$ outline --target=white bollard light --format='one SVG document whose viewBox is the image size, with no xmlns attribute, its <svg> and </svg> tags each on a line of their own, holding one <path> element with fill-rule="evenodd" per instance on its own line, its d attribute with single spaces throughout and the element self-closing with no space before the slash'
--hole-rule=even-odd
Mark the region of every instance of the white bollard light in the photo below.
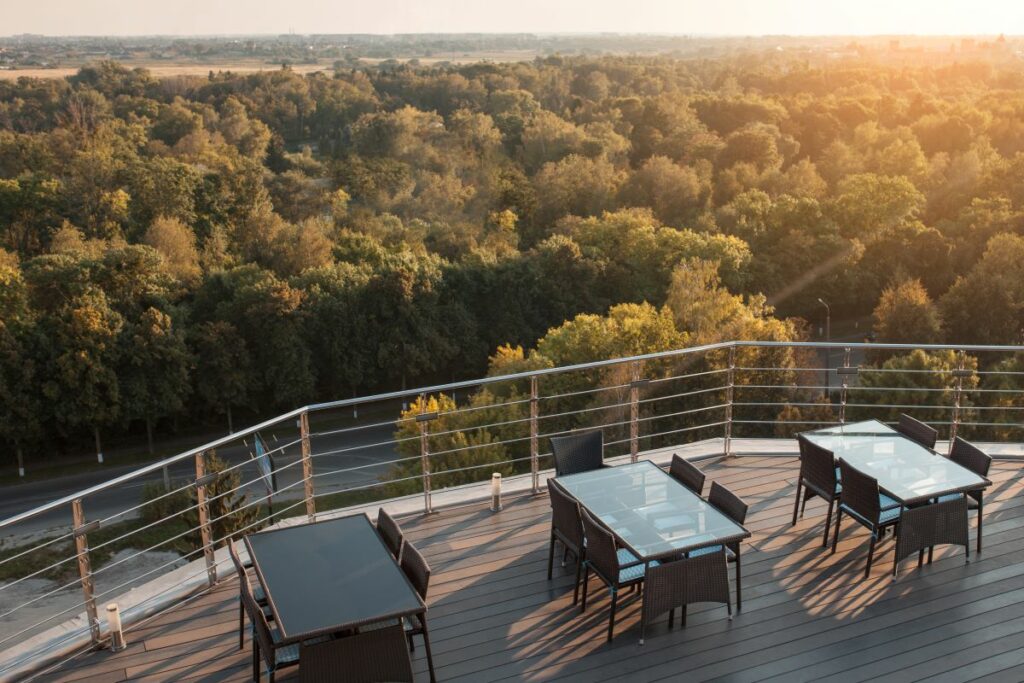
<svg viewBox="0 0 1024 683">
<path fill-rule="evenodd" d="M 502 510 L 501 497 L 501 487 L 502 475 L 499 473 L 492 473 L 491 492 L 491 511 L 496 512 Z"/>
<path fill-rule="evenodd" d="M 112 652 L 118 652 L 126 649 L 126 642 L 124 636 L 119 609 L 117 603 L 111 603 L 106 606 L 107 619 L 110 636 L 110 648 Z"/>
</svg>

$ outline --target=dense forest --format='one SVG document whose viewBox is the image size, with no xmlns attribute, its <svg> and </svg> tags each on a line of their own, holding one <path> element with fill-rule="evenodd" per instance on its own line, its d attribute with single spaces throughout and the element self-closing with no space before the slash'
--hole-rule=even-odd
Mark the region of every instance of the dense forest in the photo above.
<svg viewBox="0 0 1024 683">
<path fill-rule="evenodd" d="M 391 64 L 303 76 L 289 70 L 160 79 L 107 61 L 87 67 L 71 78 L 0 82 L 0 441 L 8 453 L 80 452 L 89 437 L 167 427 L 173 419 L 286 410 L 305 403 L 428 383 L 670 348 L 723 339 L 801 339 L 827 299 L 837 319 L 873 314 L 879 341 L 1020 343 L 1024 311 L 1024 70 L 978 63 L 916 68 L 849 63 L 818 69 L 782 57 L 740 56 L 707 60 L 627 57 L 538 59 L 529 63 L 426 66 Z"/>
</svg>

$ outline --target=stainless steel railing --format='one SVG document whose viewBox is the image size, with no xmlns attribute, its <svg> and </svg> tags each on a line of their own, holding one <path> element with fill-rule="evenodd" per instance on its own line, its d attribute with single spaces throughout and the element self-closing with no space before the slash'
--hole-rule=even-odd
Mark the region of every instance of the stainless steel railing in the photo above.
<svg viewBox="0 0 1024 683">
<path fill-rule="evenodd" d="M 227 540 L 287 516 L 303 515 L 308 519 L 332 509 L 395 497 L 422 496 L 422 510 L 432 512 L 437 491 L 490 478 L 492 470 L 528 479 L 530 490 L 541 490 L 540 472 L 551 467 L 548 438 L 580 428 L 603 428 L 607 452 L 637 459 L 642 451 L 701 439 L 720 438 L 725 454 L 733 453 L 733 440 L 743 437 L 786 437 L 799 430 L 871 416 L 894 420 L 899 411 L 910 411 L 949 434 L 1016 442 L 1024 432 L 1024 372 L 1003 368 L 995 362 L 1024 352 L 1024 346 L 929 345 L 738 341 L 453 383 L 306 406 L 0 521 L 5 539 L 0 549 L 0 653 L 31 643 L 40 659 L 79 644 L 101 645 L 105 638 L 96 605 L 138 592 L 122 615 L 128 626 L 185 589 L 214 584 L 226 557 L 216 552 Z M 881 355 L 917 352 L 954 354 L 935 367 L 882 366 Z M 273 471 L 262 471 L 249 456 L 256 436 L 266 440 Z M 175 473 L 169 490 L 158 485 L 165 467 Z M 223 455 L 226 465 L 210 473 L 214 452 Z M 822 362 L 822 354 L 840 354 L 842 362 Z M 14 665 L 0 658 L 0 678 Z M 269 478 L 277 482 L 273 494 L 266 486 Z"/>
</svg>

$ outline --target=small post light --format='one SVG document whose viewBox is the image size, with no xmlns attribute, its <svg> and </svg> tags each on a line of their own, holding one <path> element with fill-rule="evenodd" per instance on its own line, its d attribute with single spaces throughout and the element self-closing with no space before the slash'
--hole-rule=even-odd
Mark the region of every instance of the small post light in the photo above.
<svg viewBox="0 0 1024 683">
<path fill-rule="evenodd" d="M 492 474 L 491 487 L 491 511 L 496 512 L 502 510 L 501 497 L 501 487 L 502 475 L 496 472 Z"/>
<path fill-rule="evenodd" d="M 107 619 L 110 636 L 110 650 L 113 652 L 118 652 L 126 649 L 126 643 L 123 632 L 119 608 L 116 603 L 111 603 L 106 606 Z"/>
</svg>

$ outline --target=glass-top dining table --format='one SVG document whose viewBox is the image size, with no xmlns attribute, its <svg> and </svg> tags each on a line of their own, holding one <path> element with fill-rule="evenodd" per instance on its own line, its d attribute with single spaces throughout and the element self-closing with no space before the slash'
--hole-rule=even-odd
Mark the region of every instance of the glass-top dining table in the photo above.
<svg viewBox="0 0 1024 683">
<path fill-rule="evenodd" d="M 868 420 L 803 433 L 804 437 L 813 443 L 832 452 L 836 458 L 844 461 L 859 471 L 876 479 L 883 492 L 904 505 L 910 505 L 931 500 L 950 494 L 984 489 L 990 485 L 989 480 L 976 474 L 945 457 L 907 438 L 891 427 L 877 420 Z"/>
<path fill-rule="evenodd" d="M 618 540 L 640 560 L 646 562 L 680 554 L 707 546 L 728 544 L 750 537 L 750 532 L 696 494 L 678 482 L 651 461 L 602 468 L 581 473 L 559 476 L 556 480 L 565 490 L 616 536 Z"/>
</svg>

